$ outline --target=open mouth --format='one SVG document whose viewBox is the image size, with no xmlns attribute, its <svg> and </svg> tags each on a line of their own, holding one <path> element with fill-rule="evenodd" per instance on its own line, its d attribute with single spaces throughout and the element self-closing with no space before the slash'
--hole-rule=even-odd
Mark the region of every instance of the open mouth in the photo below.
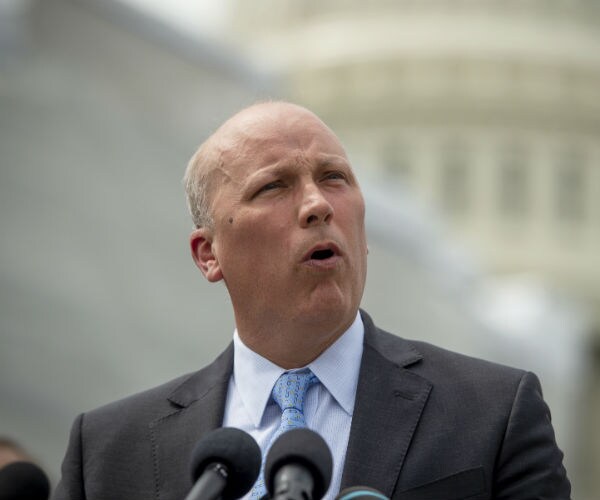
<svg viewBox="0 0 600 500">
<path fill-rule="evenodd" d="M 315 263 L 322 262 L 322 265 L 335 263 L 337 257 L 341 257 L 341 252 L 338 246 L 332 242 L 316 245 L 305 254 L 303 261 Z"/>
<path fill-rule="evenodd" d="M 324 249 L 322 250 L 317 250 L 313 252 L 310 256 L 311 259 L 318 260 L 324 260 L 332 257 L 336 254 L 330 249 Z"/>
</svg>

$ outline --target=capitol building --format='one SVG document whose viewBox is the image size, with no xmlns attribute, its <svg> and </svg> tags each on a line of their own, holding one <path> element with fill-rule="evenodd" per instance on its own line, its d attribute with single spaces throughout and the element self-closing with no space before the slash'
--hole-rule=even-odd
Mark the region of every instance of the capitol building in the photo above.
<svg viewBox="0 0 600 500">
<path fill-rule="evenodd" d="M 443 0 L 287 2 L 265 0 L 237 5 L 239 30 L 247 35 L 256 57 L 280 71 L 294 99 L 317 111 L 343 139 L 355 164 L 371 169 L 381 178 L 404 183 L 443 218 L 458 236 L 481 255 L 486 265 L 497 273 L 531 272 L 539 275 L 548 284 L 567 291 L 596 312 L 595 323 L 600 328 L 600 4 L 584 0 Z"/>
<path fill-rule="evenodd" d="M 558 301 L 569 300 L 587 316 L 585 354 L 590 364 L 591 428 L 600 414 L 597 381 L 600 376 L 600 3 L 589 0 L 455 0 L 287 1 L 261 0 L 252 2 L 234 1 L 232 30 L 254 60 L 278 76 L 290 98 L 316 111 L 341 137 L 356 168 L 387 184 L 404 186 L 447 228 L 452 237 L 470 249 L 493 279 L 509 281 L 527 276 Z M 591 463 L 599 463 L 600 438 L 597 432 L 592 441 Z"/>
</svg>

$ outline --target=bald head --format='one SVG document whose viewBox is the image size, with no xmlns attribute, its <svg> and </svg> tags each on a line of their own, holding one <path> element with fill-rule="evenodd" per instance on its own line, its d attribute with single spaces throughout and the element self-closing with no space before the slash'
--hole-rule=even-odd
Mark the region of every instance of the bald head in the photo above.
<svg viewBox="0 0 600 500">
<path fill-rule="evenodd" d="M 228 167 L 241 157 L 249 158 L 248 152 L 252 149 L 260 149 L 262 144 L 270 142 L 274 133 L 285 136 L 299 124 L 313 125 L 322 128 L 322 132 L 331 136 L 339 145 L 340 152 L 346 156 L 342 146 L 337 137 L 313 112 L 299 105 L 281 101 L 271 101 L 252 105 L 238 112 L 221 125 L 198 149 L 189 161 L 184 178 L 184 182 L 190 214 L 196 227 L 212 227 L 214 221 L 211 210 L 211 205 L 216 187 L 220 183 L 228 181 Z"/>
</svg>

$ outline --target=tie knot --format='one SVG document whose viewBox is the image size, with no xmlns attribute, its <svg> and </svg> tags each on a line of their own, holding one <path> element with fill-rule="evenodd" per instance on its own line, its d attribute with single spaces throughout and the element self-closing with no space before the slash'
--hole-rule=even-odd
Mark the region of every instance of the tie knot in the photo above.
<svg viewBox="0 0 600 500">
<path fill-rule="evenodd" d="M 294 408 L 303 413 L 304 401 L 308 388 L 318 381 L 317 377 L 309 370 L 300 372 L 287 372 L 281 375 L 275 384 L 272 392 L 272 396 L 275 401 L 280 407 L 282 412 L 288 409 Z"/>
</svg>

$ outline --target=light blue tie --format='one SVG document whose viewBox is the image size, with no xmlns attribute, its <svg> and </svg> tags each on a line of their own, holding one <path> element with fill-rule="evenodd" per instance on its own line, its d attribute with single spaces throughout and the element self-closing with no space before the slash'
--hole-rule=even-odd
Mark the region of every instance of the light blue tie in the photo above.
<svg viewBox="0 0 600 500">
<path fill-rule="evenodd" d="M 293 429 L 307 427 L 303 413 L 305 396 L 310 386 L 318 382 L 318 378 L 309 370 L 291 373 L 287 372 L 281 375 L 274 385 L 271 395 L 274 401 L 278 404 L 282 411 L 281 421 L 279 427 L 274 434 L 265 450 L 259 478 L 253 487 L 251 495 L 251 499 L 257 499 L 263 497 L 266 493 L 266 489 L 264 481 L 264 470 L 265 458 L 270 447 L 280 435 L 289 430 Z"/>
</svg>

